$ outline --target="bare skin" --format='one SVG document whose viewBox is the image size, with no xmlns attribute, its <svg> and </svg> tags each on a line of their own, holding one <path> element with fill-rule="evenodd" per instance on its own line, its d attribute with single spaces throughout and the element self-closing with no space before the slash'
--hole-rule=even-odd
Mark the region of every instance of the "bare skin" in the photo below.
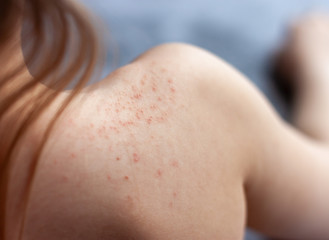
<svg viewBox="0 0 329 240">
<path fill-rule="evenodd" d="M 295 116 L 297 127 L 316 138 L 308 137 L 281 120 L 266 100 L 246 78 L 220 59 L 203 50 L 183 44 L 169 44 L 160 46 L 147 52 L 131 64 L 116 71 L 101 82 L 86 89 L 65 112 L 48 142 L 43 154 L 30 201 L 24 240 L 55 239 L 79 240 L 88 239 L 156 239 L 160 240 L 179 239 L 242 239 L 246 224 L 257 230 L 274 237 L 308 239 L 329 239 L 329 206 L 329 153 L 328 149 L 329 127 L 325 118 L 329 116 L 329 88 L 326 74 L 317 70 L 318 64 L 309 64 L 306 59 L 318 59 L 326 47 L 317 41 L 317 48 L 313 49 L 313 42 L 329 32 L 317 30 L 313 24 L 325 27 L 329 25 L 329 20 L 317 18 L 302 21 L 298 26 L 300 32 L 294 35 L 295 43 L 303 43 L 303 47 L 295 49 L 304 64 L 300 73 L 305 87 L 300 92 Z M 46 115 L 36 127 L 34 133 L 40 130 L 46 121 Z M 38 142 L 38 133 L 29 137 L 30 142 Z M 15 226 L 9 224 L 9 232 L 14 236 Z M 329 60 L 329 51 L 320 57 Z"/>
</svg>

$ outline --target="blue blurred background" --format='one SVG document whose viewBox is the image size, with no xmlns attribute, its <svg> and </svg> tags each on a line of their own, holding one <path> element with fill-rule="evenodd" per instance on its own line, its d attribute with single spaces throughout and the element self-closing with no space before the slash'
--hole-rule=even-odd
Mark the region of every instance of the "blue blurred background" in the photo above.
<svg viewBox="0 0 329 240">
<path fill-rule="evenodd" d="M 286 28 L 290 21 L 298 16 L 314 11 L 324 11 L 329 10 L 329 0 L 323 0 L 202 0 L 90 0 L 80 0 L 89 7 L 105 22 L 110 34 L 108 41 L 109 52 L 106 67 L 106 73 L 112 72 L 115 68 L 126 64 L 143 52 L 152 47 L 167 42 L 182 42 L 194 44 L 210 51 L 224 59 L 233 65 L 252 80 L 269 99 L 280 113 L 285 116 L 288 110 L 278 93 L 273 86 L 268 73 L 268 67 L 273 53 L 280 45 L 284 37 Z M 246 240 L 258 240 L 264 238 L 255 233 L 247 231 Z"/>
</svg>

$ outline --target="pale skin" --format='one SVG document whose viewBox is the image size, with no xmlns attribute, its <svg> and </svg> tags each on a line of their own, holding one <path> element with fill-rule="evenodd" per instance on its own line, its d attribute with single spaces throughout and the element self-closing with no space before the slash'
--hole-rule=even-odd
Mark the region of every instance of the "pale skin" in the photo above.
<svg viewBox="0 0 329 240">
<path fill-rule="evenodd" d="M 292 42 L 286 49 L 297 51 L 300 68 L 300 85 L 294 117 L 298 130 L 283 121 L 249 80 L 219 58 L 201 49 L 183 44 L 166 44 L 150 50 L 130 64 L 117 70 L 102 81 L 85 89 L 63 114 L 45 148 L 37 174 L 29 205 L 23 240 L 60 239 L 74 240 L 109 239 L 156 239 L 160 240 L 179 239 L 213 239 L 242 240 L 246 225 L 273 237 L 291 239 L 329 239 L 329 147 L 329 81 L 325 61 L 329 61 L 329 52 L 324 43 L 329 43 L 329 32 L 322 30 L 329 25 L 328 17 L 315 15 L 296 24 Z M 21 156 L 28 156 L 28 150 L 33 148 L 47 120 L 47 113 L 22 144 Z M 9 215 L 8 236 L 14 239 L 17 231 Z M 52 111 L 67 93 L 63 93 L 49 111 L 49 117 Z M 15 191 L 15 178 L 11 186 L 13 198 Z"/>
</svg>

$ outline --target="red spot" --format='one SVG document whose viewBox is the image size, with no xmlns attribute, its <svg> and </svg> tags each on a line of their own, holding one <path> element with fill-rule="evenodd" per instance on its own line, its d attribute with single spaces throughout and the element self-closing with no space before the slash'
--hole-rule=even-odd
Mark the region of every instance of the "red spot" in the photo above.
<svg viewBox="0 0 329 240">
<path fill-rule="evenodd" d="M 120 112 L 119 109 L 114 110 L 117 112 L 115 113 L 119 113 Z"/>
<path fill-rule="evenodd" d="M 152 89 L 153 92 L 156 92 L 157 90 L 157 88 L 153 86 Z"/>
<path fill-rule="evenodd" d="M 136 94 L 132 97 L 136 99 L 141 99 L 142 95 L 139 93 L 137 94 Z"/>
<path fill-rule="evenodd" d="M 175 160 L 170 164 L 174 167 L 178 167 L 178 161 L 175 161 Z"/>
<path fill-rule="evenodd" d="M 136 164 L 137 163 L 140 161 L 139 155 L 138 157 L 137 153 L 134 153 L 133 156 L 133 160 Z"/>
<path fill-rule="evenodd" d="M 151 104 L 150 109 L 153 110 L 157 109 L 157 106 L 156 105 L 152 105 Z"/>
<path fill-rule="evenodd" d="M 77 157 L 75 153 L 71 153 L 71 158 L 75 159 Z"/>
<path fill-rule="evenodd" d="M 171 86 L 170 90 L 173 94 L 174 93 L 177 91 L 172 87 Z"/>
<path fill-rule="evenodd" d="M 130 179 L 128 178 L 130 177 L 126 176 L 125 175 L 124 180 L 128 181 Z"/>
<path fill-rule="evenodd" d="M 163 122 L 165 120 L 164 117 L 158 117 L 155 119 L 159 122 Z"/>
<path fill-rule="evenodd" d="M 138 115 L 140 118 L 142 114 L 143 115 L 144 115 L 144 111 L 141 109 L 137 109 L 136 113 L 136 117 Z"/>
<path fill-rule="evenodd" d="M 134 206 L 133 198 L 129 195 L 128 196 L 127 194 L 126 199 L 128 205 L 127 206 L 131 208 Z"/>
<path fill-rule="evenodd" d="M 99 135 L 102 135 L 103 133 L 103 132 L 102 128 L 99 128 L 97 132 L 98 132 Z"/>
<path fill-rule="evenodd" d="M 173 192 L 173 197 L 176 198 L 177 197 L 177 193 L 175 192 Z"/>
<path fill-rule="evenodd" d="M 137 114 L 135 114 L 137 119 L 140 120 L 141 119 L 138 112 L 135 113 Z"/>
<path fill-rule="evenodd" d="M 162 100 L 159 96 L 157 100 L 160 102 L 162 101 Z"/>
<path fill-rule="evenodd" d="M 74 121 L 71 117 L 69 120 L 70 125 L 71 124 L 74 125 Z"/>
<path fill-rule="evenodd" d="M 63 181 L 61 182 L 67 183 L 68 181 L 68 177 L 64 176 L 63 176 L 61 180 Z"/>
<path fill-rule="evenodd" d="M 116 160 L 119 161 L 120 161 L 120 157 L 117 157 Z"/>
<path fill-rule="evenodd" d="M 128 123 L 124 122 L 119 123 L 123 126 L 127 126 L 127 124 Z"/>
<path fill-rule="evenodd" d="M 130 121 L 124 122 L 123 123 L 120 119 L 119 123 L 120 125 L 125 127 L 129 125 L 134 125 L 134 122 Z"/>
<path fill-rule="evenodd" d="M 108 175 L 107 176 L 108 181 L 111 181 L 111 177 L 112 176 Z"/>
<path fill-rule="evenodd" d="M 141 85 L 143 85 L 144 87 L 145 83 L 144 80 L 141 80 Z"/>
<path fill-rule="evenodd" d="M 173 208 L 173 202 L 170 202 L 169 205 L 170 208 Z"/>
<path fill-rule="evenodd" d="M 152 116 L 147 119 L 147 123 L 150 124 L 152 123 Z"/>
<path fill-rule="evenodd" d="M 172 79 L 168 79 L 168 83 L 172 84 L 173 82 L 173 80 Z"/>
<path fill-rule="evenodd" d="M 94 128 L 94 124 L 92 122 L 90 125 L 91 128 Z"/>
<path fill-rule="evenodd" d="M 163 172 L 161 169 L 158 169 L 157 172 L 157 176 L 160 177 L 162 176 Z"/>
</svg>

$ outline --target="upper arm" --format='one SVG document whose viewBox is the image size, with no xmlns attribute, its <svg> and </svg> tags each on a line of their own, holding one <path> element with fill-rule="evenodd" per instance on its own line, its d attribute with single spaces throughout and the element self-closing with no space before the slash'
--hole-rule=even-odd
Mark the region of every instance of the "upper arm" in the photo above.
<svg viewBox="0 0 329 240">
<path fill-rule="evenodd" d="M 217 73 L 208 75 L 212 100 L 221 111 L 217 111 L 218 118 L 223 118 L 223 113 L 226 117 L 224 123 L 232 128 L 230 132 L 236 136 L 234 139 L 238 139 L 235 151 L 241 151 L 242 155 L 239 162 L 240 166 L 243 166 L 245 176 L 245 189 L 247 205 L 247 222 L 249 226 L 271 236 L 290 238 L 328 238 L 329 207 L 327 203 L 329 199 L 329 153 L 328 148 L 302 134 L 281 119 L 261 93 L 243 76 L 229 66 L 224 65 L 220 70 L 213 69 L 208 72 Z M 222 62 L 218 61 L 218 69 Z"/>
<path fill-rule="evenodd" d="M 229 67 L 224 71 L 226 79 L 219 72 L 217 76 L 210 76 L 214 101 L 218 103 L 218 108 L 224 109 L 227 125 L 233 127 L 231 133 L 244 141 L 246 146 L 243 150 L 240 145 L 236 144 L 236 151 L 243 151 L 243 155 L 240 160 L 240 164 L 245 168 L 245 188 L 248 214 L 247 221 L 248 225 L 270 236 L 290 238 L 329 238 L 328 226 L 329 218 L 329 209 L 328 205 L 329 195 L 329 152 L 327 147 L 304 135 L 282 120 L 259 91 L 242 76 Z M 223 109 L 218 113 L 223 115 Z"/>
<path fill-rule="evenodd" d="M 262 128 L 258 130 L 258 146 L 254 155 L 258 163 L 258 167 L 254 169 L 253 174 L 246 186 L 246 192 L 248 208 L 248 222 L 249 226 L 257 229 L 262 232 L 275 237 L 282 237 L 296 239 L 312 238 L 321 239 L 327 238 L 329 235 L 327 224 L 329 220 L 329 210 L 328 206 L 329 192 L 328 184 L 329 180 L 329 155 L 327 149 L 319 144 L 314 142 L 287 125 L 281 123 L 278 127 L 271 126 L 271 119 L 267 119 L 268 123 L 267 128 Z"/>
<path fill-rule="evenodd" d="M 328 237 L 329 233 L 325 225 L 329 220 L 329 209 L 327 203 L 329 199 L 329 159 L 328 149 L 303 135 L 282 121 L 259 91 L 243 76 L 217 57 L 205 51 L 188 45 L 174 44 L 169 44 L 156 49 L 143 56 L 138 60 L 145 61 L 161 57 L 187 76 L 183 82 L 194 85 L 194 94 L 204 112 L 211 112 L 211 117 L 206 113 L 207 119 L 213 119 L 216 124 L 210 126 L 216 128 L 211 132 L 218 135 L 218 147 L 225 146 L 233 157 L 238 157 L 237 164 L 245 184 L 245 188 L 248 212 L 248 225 L 260 231 L 274 236 L 296 238 L 300 237 L 321 238 Z"/>
</svg>

